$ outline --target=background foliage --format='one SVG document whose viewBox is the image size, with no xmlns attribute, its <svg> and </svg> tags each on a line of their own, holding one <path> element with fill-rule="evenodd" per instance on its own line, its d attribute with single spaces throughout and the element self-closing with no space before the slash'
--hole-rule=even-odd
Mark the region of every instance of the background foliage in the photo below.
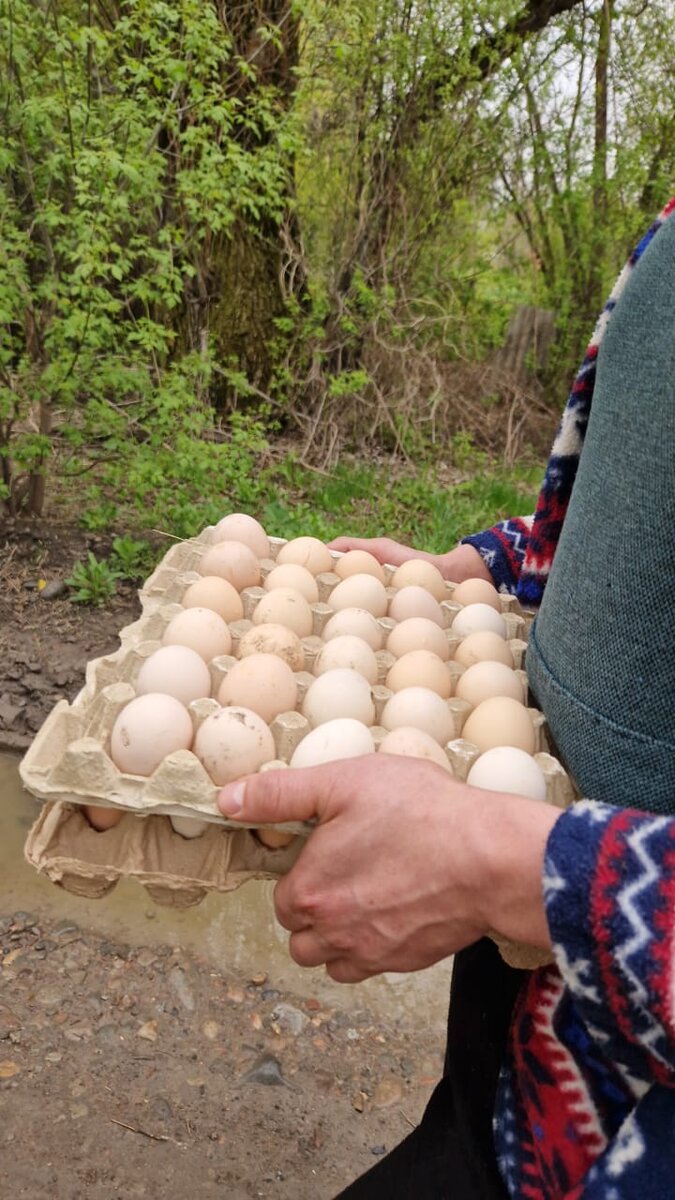
<svg viewBox="0 0 675 1200">
<path fill-rule="evenodd" d="M 80 496 L 82 519 L 93 528 L 114 522 L 121 511 L 185 535 L 222 505 L 268 509 L 276 533 L 323 510 L 314 483 L 297 484 L 302 463 L 330 470 L 354 448 L 390 453 L 419 466 L 441 455 L 463 473 L 462 447 L 513 461 L 531 446 L 541 457 L 602 300 L 629 247 L 672 190 L 675 158 L 674 48 L 670 0 L 430 0 L 241 0 L 0 0 L 0 499 L 9 513 L 42 513 L 50 485 Z M 418 535 L 433 540 L 420 490 Z M 360 496 L 361 477 L 354 471 L 347 489 Z"/>
</svg>

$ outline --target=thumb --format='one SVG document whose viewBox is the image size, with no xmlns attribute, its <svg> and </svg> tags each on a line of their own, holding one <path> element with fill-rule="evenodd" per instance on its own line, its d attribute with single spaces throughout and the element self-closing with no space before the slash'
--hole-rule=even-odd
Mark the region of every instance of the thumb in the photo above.
<svg viewBox="0 0 675 1200">
<path fill-rule="evenodd" d="M 307 821 L 321 816 L 323 800 L 320 774 L 315 768 L 277 770 L 249 776 L 226 786 L 218 795 L 218 806 L 223 815 L 235 820 L 256 824 L 271 824 L 292 821 Z"/>
</svg>

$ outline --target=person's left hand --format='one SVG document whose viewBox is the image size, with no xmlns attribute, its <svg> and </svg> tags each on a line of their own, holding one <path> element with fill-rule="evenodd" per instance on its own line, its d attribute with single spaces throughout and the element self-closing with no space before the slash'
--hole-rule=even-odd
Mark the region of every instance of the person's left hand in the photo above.
<svg viewBox="0 0 675 1200">
<path fill-rule="evenodd" d="M 408 972 L 426 967 L 478 939 L 494 925 L 492 907 L 496 898 L 504 912 L 530 904 L 534 931 L 540 943 L 548 943 L 541 888 L 543 848 L 552 819 L 546 806 L 512 796 L 498 799 L 528 809 L 522 818 L 532 830 L 532 808 L 544 811 L 544 826 L 533 840 L 532 868 L 509 882 L 506 897 L 499 868 L 495 870 L 492 855 L 499 857 L 500 821 L 492 818 L 496 795 L 470 788 L 427 760 L 373 754 L 311 768 L 257 774 L 222 790 L 219 805 L 226 816 L 259 825 L 300 820 L 317 821 L 293 868 L 275 887 L 275 906 L 279 922 L 290 931 L 290 953 L 303 966 L 325 965 L 329 975 L 340 982 L 356 982 L 384 971 Z M 497 845 L 489 844 L 496 829 Z"/>
</svg>

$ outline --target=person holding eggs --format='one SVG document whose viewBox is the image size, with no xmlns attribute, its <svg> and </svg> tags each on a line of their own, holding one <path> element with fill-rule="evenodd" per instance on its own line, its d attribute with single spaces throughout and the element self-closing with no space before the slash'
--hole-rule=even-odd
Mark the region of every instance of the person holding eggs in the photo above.
<svg viewBox="0 0 675 1200">
<path fill-rule="evenodd" d="M 469 1200 L 628 1200 L 672 1197 L 675 1172 L 675 724 L 672 700 L 675 670 L 670 619 L 675 572 L 675 299 L 675 198 L 640 242 L 610 297 L 564 411 L 534 517 L 503 522 L 444 554 L 426 555 L 389 539 L 338 539 L 333 549 L 365 552 L 395 566 L 423 556 L 449 580 L 483 579 L 537 609 L 525 663 L 531 689 L 583 799 L 563 813 L 525 795 L 462 784 L 431 760 L 375 755 L 245 778 L 220 792 L 220 808 L 230 818 L 264 824 L 304 819 L 315 825 L 292 870 L 276 885 L 275 904 L 297 963 L 324 966 L 333 979 L 351 983 L 382 971 L 410 971 L 455 954 L 445 1071 L 420 1124 L 400 1146 L 341 1194 L 344 1200 L 370 1197 Z M 530 972 L 511 969 L 498 956 L 490 931 L 551 951 L 554 962 Z"/>
</svg>

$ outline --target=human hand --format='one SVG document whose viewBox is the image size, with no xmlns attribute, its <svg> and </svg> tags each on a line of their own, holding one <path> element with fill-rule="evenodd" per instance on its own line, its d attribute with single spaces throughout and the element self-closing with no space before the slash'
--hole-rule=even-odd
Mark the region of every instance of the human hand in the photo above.
<svg viewBox="0 0 675 1200">
<path fill-rule="evenodd" d="M 229 786 L 220 793 L 220 809 L 232 818 L 262 826 L 299 819 L 317 822 L 292 869 L 275 887 L 275 908 L 280 923 L 290 931 L 290 954 L 302 966 L 326 965 L 327 974 L 339 982 L 356 982 L 384 971 L 419 970 L 461 949 L 492 929 L 508 937 L 550 947 L 542 896 L 543 853 L 548 833 L 559 812 L 537 802 L 469 788 L 426 760 L 371 755 L 316 767 L 258 774 Z"/>
<path fill-rule="evenodd" d="M 328 544 L 330 549 L 342 552 L 357 549 L 369 552 L 381 563 L 397 566 L 411 559 L 422 559 L 435 565 L 445 579 L 458 583 L 469 578 L 483 578 L 493 583 L 492 575 L 479 554 L 472 545 L 460 545 L 445 554 L 434 554 L 407 546 L 387 537 L 364 539 L 346 536 L 335 539 Z"/>
</svg>

